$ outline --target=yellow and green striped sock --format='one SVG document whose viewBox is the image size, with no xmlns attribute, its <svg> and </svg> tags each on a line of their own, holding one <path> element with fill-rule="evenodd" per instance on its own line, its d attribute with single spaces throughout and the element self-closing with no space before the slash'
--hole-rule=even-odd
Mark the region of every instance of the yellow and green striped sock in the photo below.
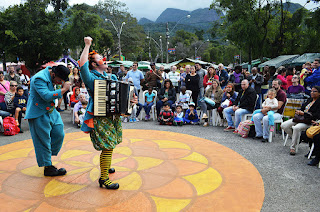
<svg viewBox="0 0 320 212">
<path fill-rule="evenodd" d="M 101 152 L 100 159 L 101 178 L 103 180 L 109 179 L 103 183 L 106 185 L 111 185 L 112 183 L 112 181 L 110 181 L 109 176 L 108 170 L 110 169 L 112 157 L 113 149 L 109 150 L 104 150 Z"/>
</svg>

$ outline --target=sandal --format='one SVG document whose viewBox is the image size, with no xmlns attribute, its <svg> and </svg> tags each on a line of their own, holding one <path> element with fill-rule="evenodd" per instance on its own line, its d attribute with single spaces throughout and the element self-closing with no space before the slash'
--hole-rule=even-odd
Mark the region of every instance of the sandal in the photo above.
<svg viewBox="0 0 320 212">
<path fill-rule="evenodd" d="M 295 155 L 296 154 L 295 149 L 290 149 L 290 155 Z"/>
</svg>

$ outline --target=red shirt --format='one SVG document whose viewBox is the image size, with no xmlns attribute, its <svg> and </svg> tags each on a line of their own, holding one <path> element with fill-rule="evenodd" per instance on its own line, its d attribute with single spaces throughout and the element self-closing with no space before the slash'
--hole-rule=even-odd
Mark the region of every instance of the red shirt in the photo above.
<svg viewBox="0 0 320 212">
<path fill-rule="evenodd" d="M 205 89 L 207 85 L 211 85 L 214 78 L 215 80 L 216 78 L 219 82 L 219 76 L 218 75 L 214 75 L 213 80 L 212 78 L 209 79 L 208 75 L 205 75 L 203 81 L 203 85 Z"/>
</svg>

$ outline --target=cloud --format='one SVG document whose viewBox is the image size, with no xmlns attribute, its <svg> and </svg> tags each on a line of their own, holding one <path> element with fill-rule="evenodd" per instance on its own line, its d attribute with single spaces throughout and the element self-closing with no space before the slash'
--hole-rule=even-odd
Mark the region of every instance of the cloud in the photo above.
<svg viewBox="0 0 320 212">
<path fill-rule="evenodd" d="M 163 11 L 167 8 L 174 8 L 191 11 L 200 8 L 205 8 L 209 7 L 213 0 L 117 0 L 126 4 L 128 8 L 130 13 L 139 20 L 140 18 L 144 17 L 149 19 L 155 21 Z M 69 5 L 85 3 L 91 5 L 97 4 L 99 0 L 69 0 Z M 20 4 L 21 0 L 0 0 L 0 6 L 5 8 L 11 5 L 16 4 Z M 312 9 L 320 5 L 313 2 L 306 4 L 306 9 Z M 291 2 L 296 3 L 303 5 L 308 1 L 306 0 L 291 0 Z"/>
</svg>

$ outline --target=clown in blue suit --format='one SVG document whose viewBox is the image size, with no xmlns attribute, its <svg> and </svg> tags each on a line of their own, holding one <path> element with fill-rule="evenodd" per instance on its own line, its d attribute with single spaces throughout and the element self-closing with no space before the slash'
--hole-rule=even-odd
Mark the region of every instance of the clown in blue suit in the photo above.
<svg viewBox="0 0 320 212">
<path fill-rule="evenodd" d="M 55 99 L 60 99 L 65 92 L 68 92 L 70 86 L 70 82 L 64 82 L 68 79 L 69 71 L 64 65 L 51 67 L 48 66 L 46 69 L 42 70 L 32 77 L 30 85 L 30 94 L 27 106 L 25 119 L 28 119 L 31 134 L 35 150 L 37 161 L 39 167 L 44 167 L 44 176 L 57 176 L 66 174 L 66 170 L 63 168 L 58 169 L 52 165 L 51 156 L 56 156 L 60 150 L 64 139 L 63 123 L 60 115 L 55 106 Z M 62 89 L 57 90 L 53 89 L 55 84 L 63 84 Z"/>
</svg>

